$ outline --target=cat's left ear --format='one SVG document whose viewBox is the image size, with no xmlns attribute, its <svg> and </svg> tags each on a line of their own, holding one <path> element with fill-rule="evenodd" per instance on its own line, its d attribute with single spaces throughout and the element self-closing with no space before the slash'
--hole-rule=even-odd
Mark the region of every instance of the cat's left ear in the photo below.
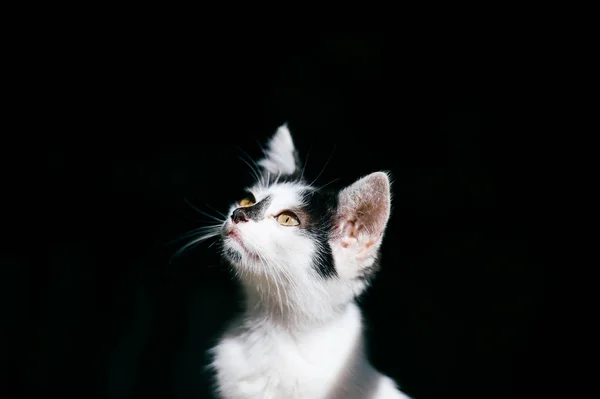
<svg viewBox="0 0 600 399">
<path fill-rule="evenodd" d="M 382 241 L 384 231 L 390 216 L 391 200 L 390 180 L 387 173 L 381 172 L 375 172 L 360 179 L 340 192 L 338 196 L 338 206 L 334 218 L 334 243 L 340 246 L 344 252 L 348 253 L 358 261 L 371 259 L 375 257 Z"/>
<path fill-rule="evenodd" d="M 265 157 L 257 163 L 267 172 L 275 176 L 280 175 L 284 176 L 291 175 L 299 171 L 299 165 L 297 152 L 292 139 L 290 131 L 286 123 L 279 127 L 267 144 L 267 148 L 265 151 Z"/>
</svg>

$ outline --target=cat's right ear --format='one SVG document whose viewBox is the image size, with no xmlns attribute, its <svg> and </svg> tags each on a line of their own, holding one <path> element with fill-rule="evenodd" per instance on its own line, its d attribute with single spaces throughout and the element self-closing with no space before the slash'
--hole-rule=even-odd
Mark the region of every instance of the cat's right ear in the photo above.
<svg viewBox="0 0 600 399">
<path fill-rule="evenodd" d="M 267 149 L 264 151 L 265 157 L 258 162 L 258 165 L 262 167 L 264 171 L 274 176 L 283 176 L 295 174 L 299 169 L 298 155 L 295 147 L 287 123 L 279 127 L 267 144 Z"/>
<path fill-rule="evenodd" d="M 361 262 L 374 259 L 381 244 L 383 236 L 390 214 L 391 202 L 390 179 L 386 172 L 376 172 L 363 177 L 341 191 L 338 195 L 338 206 L 334 218 L 334 230 L 333 241 L 335 245 L 339 245 L 342 250 L 349 258 L 357 260 L 360 268 L 364 266 Z"/>
</svg>

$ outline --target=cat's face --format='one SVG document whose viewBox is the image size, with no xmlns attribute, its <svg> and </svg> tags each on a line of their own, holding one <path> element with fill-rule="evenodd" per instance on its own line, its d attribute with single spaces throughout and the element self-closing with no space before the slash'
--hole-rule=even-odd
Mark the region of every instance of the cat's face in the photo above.
<svg viewBox="0 0 600 399">
<path fill-rule="evenodd" d="M 340 191 L 324 191 L 309 185 L 302 179 L 296 151 L 288 128 L 284 124 L 269 142 L 265 157 L 256 164 L 260 169 L 259 181 L 247 190 L 247 195 L 236 200 L 229 210 L 221 231 L 223 255 L 231 264 L 243 283 L 259 288 L 283 290 L 285 295 L 302 292 L 302 295 L 332 290 L 339 296 L 351 297 L 360 293 L 366 285 L 369 277 L 376 271 L 378 251 L 389 216 L 390 208 L 390 188 L 387 174 L 380 172 L 372 173 Z"/>
<path fill-rule="evenodd" d="M 268 186 L 256 185 L 248 189 L 248 194 L 231 206 L 222 231 L 224 254 L 242 274 L 248 273 L 269 276 L 269 273 L 277 271 L 290 277 L 298 278 L 311 274 L 313 278 L 324 277 L 335 274 L 331 249 L 327 241 L 333 207 L 333 199 L 331 195 L 324 194 L 300 182 L 286 182 L 284 183 L 273 183 Z"/>
</svg>

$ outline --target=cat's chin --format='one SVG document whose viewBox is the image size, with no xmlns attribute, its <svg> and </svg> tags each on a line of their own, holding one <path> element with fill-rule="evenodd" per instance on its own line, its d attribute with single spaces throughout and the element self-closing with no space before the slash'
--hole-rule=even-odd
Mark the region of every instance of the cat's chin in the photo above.
<svg viewBox="0 0 600 399">
<path fill-rule="evenodd" d="M 238 264 L 244 261 L 259 261 L 258 255 L 250 250 L 244 245 L 242 240 L 238 236 L 234 234 L 229 234 L 224 240 L 225 253 L 228 258 L 234 263 Z"/>
</svg>

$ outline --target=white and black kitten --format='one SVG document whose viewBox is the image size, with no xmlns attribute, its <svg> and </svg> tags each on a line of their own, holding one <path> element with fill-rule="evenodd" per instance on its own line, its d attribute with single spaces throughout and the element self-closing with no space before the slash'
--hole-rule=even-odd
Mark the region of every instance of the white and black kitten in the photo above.
<svg viewBox="0 0 600 399">
<path fill-rule="evenodd" d="M 222 252 L 242 285 L 245 295 L 245 312 L 233 322 L 212 351 L 217 394 L 224 399 L 262 399 L 407 398 L 391 379 L 377 371 L 368 361 L 363 343 L 361 312 L 354 299 L 364 291 L 378 267 L 377 257 L 390 212 L 390 183 L 387 173 L 377 172 L 366 176 L 338 192 L 328 192 L 312 186 L 304 180 L 293 141 L 287 126 L 283 124 L 270 140 L 264 158 L 257 163 L 257 183 L 248 189 L 248 195 L 231 206 L 224 224 L 210 228 L 202 239 L 218 236 L 222 246 Z"/>
</svg>

